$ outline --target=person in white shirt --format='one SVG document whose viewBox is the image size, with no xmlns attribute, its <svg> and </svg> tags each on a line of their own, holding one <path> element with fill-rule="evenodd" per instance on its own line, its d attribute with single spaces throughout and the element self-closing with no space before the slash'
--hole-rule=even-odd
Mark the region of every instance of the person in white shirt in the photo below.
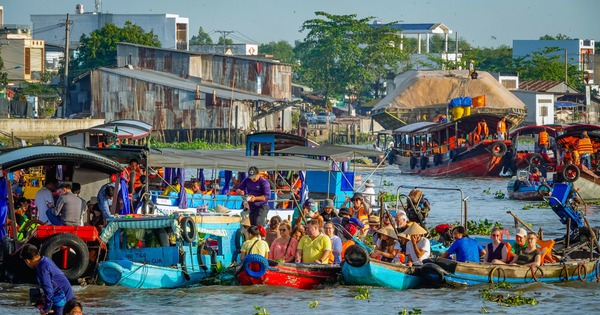
<svg viewBox="0 0 600 315">
<path fill-rule="evenodd" d="M 370 179 L 367 179 L 364 185 L 366 187 L 365 188 L 362 192 L 362 193 L 364 197 L 364 202 L 370 206 L 377 206 L 377 201 L 376 194 L 374 189 L 375 185 Z"/>
<path fill-rule="evenodd" d="M 406 253 L 408 260 L 408 266 L 417 265 L 422 265 L 424 260 L 429 258 L 431 250 L 429 240 L 423 236 L 428 232 L 418 224 L 414 223 L 407 229 L 404 233 L 410 236 L 410 241 L 406 245 Z"/>
<path fill-rule="evenodd" d="M 54 201 L 52 193 L 56 190 L 56 181 L 52 179 L 47 179 L 44 187 L 43 187 L 36 193 L 35 198 L 35 204 L 37 208 L 38 220 L 45 223 L 49 223 L 49 220 L 46 213 L 48 209 L 54 207 Z"/>
</svg>

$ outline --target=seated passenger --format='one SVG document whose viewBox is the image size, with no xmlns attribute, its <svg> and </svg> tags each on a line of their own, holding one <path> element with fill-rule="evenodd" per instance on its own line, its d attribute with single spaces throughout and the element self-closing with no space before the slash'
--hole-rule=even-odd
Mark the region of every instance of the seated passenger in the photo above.
<svg viewBox="0 0 600 315">
<path fill-rule="evenodd" d="M 540 171 L 537 167 L 534 167 L 532 170 L 530 175 L 529 176 L 529 181 L 532 182 L 539 182 L 542 177 L 542 173 Z"/>
<path fill-rule="evenodd" d="M 302 225 L 297 225 L 292 229 L 291 236 L 299 242 L 301 239 L 305 234 L 305 227 Z"/>
<path fill-rule="evenodd" d="M 319 214 L 323 219 L 325 222 L 330 221 L 335 217 L 339 217 L 338 216 L 335 212 L 335 208 L 334 203 L 332 199 L 325 199 L 323 208 L 321 212 Z"/>
<path fill-rule="evenodd" d="M 180 185 L 178 177 L 176 177 L 171 181 L 173 182 L 169 185 L 168 186 L 162 194 L 163 196 L 167 196 L 172 192 L 180 193 Z M 190 189 L 186 188 L 183 189 L 185 189 L 187 193 L 191 194 L 193 193 Z"/>
<path fill-rule="evenodd" d="M 486 253 L 485 249 L 474 239 L 467 237 L 465 229 L 463 226 L 458 226 L 453 229 L 453 233 L 455 240 L 448 250 L 443 254 L 442 254 L 441 258 L 448 258 L 451 254 L 456 254 L 456 261 L 461 262 L 480 262 L 480 256 Z"/>
<path fill-rule="evenodd" d="M 199 179 L 192 179 L 191 184 L 191 188 L 192 194 L 202 194 L 201 187 Z"/>
<path fill-rule="evenodd" d="M 64 183 L 59 186 L 59 189 L 61 194 L 57 201 L 55 208 L 51 208 L 47 210 L 47 214 L 50 221 L 53 225 L 76 226 L 80 226 L 82 214 L 83 214 L 87 207 L 86 203 L 76 195 L 72 193 L 71 188 L 72 188 L 71 184 Z"/>
<path fill-rule="evenodd" d="M 410 237 L 410 241 L 406 245 L 406 255 L 408 260 L 407 264 L 410 266 L 415 265 L 421 265 L 424 263 L 422 261 L 430 257 L 431 249 L 430 243 L 428 239 L 423 236 L 428 232 L 418 224 L 414 223 L 403 232 Z"/>
<path fill-rule="evenodd" d="M 281 217 L 277 216 L 274 216 L 270 219 L 269 224 L 267 231 L 266 237 L 265 239 L 267 243 L 268 243 L 270 247 L 274 240 L 280 237 L 279 228 L 279 226 L 281 222 Z"/>
<path fill-rule="evenodd" d="M 512 259 L 511 264 L 515 264 L 531 266 L 535 267 L 541 265 L 541 251 L 537 247 L 537 234 L 530 231 L 527 235 L 527 244 L 526 248 L 519 248 L 516 253 L 516 256 Z"/>
<path fill-rule="evenodd" d="M 241 248 L 241 259 L 243 260 L 247 254 L 257 254 L 262 256 L 268 259 L 269 247 L 267 243 L 263 240 L 258 237 L 262 234 L 260 230 L 261 228 L 264 232 L 264 228 L 255 226 L 251 226 L 248 230 L 249 238 L 243 244 Z"/>
<path fill-rule="evenodd" d="M 296 254 L 296 263 L 304 263 L 329 264 L 329 257 L 332 247 L 330 238 L 321 232 L 318 220 L 312 219 L 307 223 L 306 228 L 307 233 L 299 242 Z"/>
<path fill-rule="evenodd" d="M 297 207 L 294 211 L 292 218 L 292 225 L 295 226 L 300 225 L 304 225 L 306 221 L 308 221 L 316 217 L 319 214 L 315 208 L 315 202 L 311 197 L 303 203 L 301 208 Z"/>
<path fill-rule="evenodd" d="M 371 257 L 378 259 L 385 262 L 393 262 L 396 257 L 400 247 L 397 241 L 396 231 L 391 227 L 381 227 L 377 232 L 380 236 L 377 241 L 375 249 L 371 255 Z"/>
<path fill-rule="evenodd" d="M 342 242 L 340 238 L 335 234 L 335 228 L 334 224 L 329 220 L 325 225 L 324 230 L 326 235 L 330 238 L 332 245 L 332 250 L 329 261 L 334 264 L 340 264 L 341 262 Z"/>
<path fill-rule="evenodd" d="M 498 263 L 496 261 L 507 262 L 509 255 L 509 245 L 501 240 L 501 231 L 499 227 L 494 227 L 491 232 L 491 236 L 492 242 L 486 246 L 486 252 L 484 256 L 483 262 L 492 263 Z"/>
<path fill-rule="evenodd" d="M 286 220 L 280 223 L 278 228 L 281 236 L 273 241 L 270 248 L 269 255 L 269 259 L 283 262 L 292 263 L 295 261 L 295 256 L 298 244 L 298 239 L 291 237 L 292 231 L 290 222 Z"/>
</svg>

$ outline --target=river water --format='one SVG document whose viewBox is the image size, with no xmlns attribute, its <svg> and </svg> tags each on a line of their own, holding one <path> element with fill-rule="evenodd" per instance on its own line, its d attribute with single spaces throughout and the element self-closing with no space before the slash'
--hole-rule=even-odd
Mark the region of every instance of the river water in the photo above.
<svg viewBox="0 0 600 315">
<path fill-rule="evenodd" d="M 523 290 L 523 296 L 535 298 L 540 304 L 514 307 L 499 306 L 496 302 L 483 301 L 480 290 L 488 286 L 397 291 L 380 288 L 369 288 L 370 296 L 369 300 L 355 299 L 359 288 L 339 285 L 319 290 L 306 291 L 280 287 L 257 286 L 249 287 L 223 286 L 211 286 L 166 290 L 137 290 L 118 287 L 88 286 L 75 288 L 77 298 L 84 302 L 84 314 L 186 314 L 256 314 L 255 306 L 266 309 L 270 314 L 338 314 L 342 312 L 382 314 L 397 314 L 404 310 L 420 309 L 423 314 L 480 314 L 486 311 L 492 314 L 504 313 L 539 314 L 571 313 L 588 314 L 600 314 L 600 283 L 569 282 L 562 284 L 546 284 L 532 283 L 505 290 L 500 293 L 515 295 L 516 290 Z M 384 181 L 392 183 L 394 187 L 382 187 L 393 192 L 398 185 L 459 188 L 468 196 L 468 208 L 469 220 L 488 220 L 500 223 L 514 235 L 514 219 L 505 212 L 510 210 L 529 223 L 536 232 L 540 226 L 544 229 L 545 237 L 556 237 L 564 233 L 564 227 L 552 210 L 528 207 L 531 203 L 495 198 L 496 191 L 506 192 L 507 179 L 476 178 L 472 179 L 432 178 L 404 175 L 394 168 L 390 167 L 383 171 L 375 173 L 371 178 L 378 185 Z M 424 190 L 432 205 L 432 210 L 428 219 L 428 226 L 434 226 L 440 223 L 453 223 L 460 220 L 460 195 L 456 192 Z M 29 285 L 18 285 L 0 284 L 0 314 L 38 314 L 37 310 L 27 306 Z M 593 226 L 600 225 L 600 208 L 593 206 L 588 210 L 588 218 Z M 311 308 L 308 303 L 318 301 L 317 308 Z M 402 193 L 407 194 L 410 189 L 401 189 Z M 363 182 L 369 174 L 362 173 Z"/>
</svg>

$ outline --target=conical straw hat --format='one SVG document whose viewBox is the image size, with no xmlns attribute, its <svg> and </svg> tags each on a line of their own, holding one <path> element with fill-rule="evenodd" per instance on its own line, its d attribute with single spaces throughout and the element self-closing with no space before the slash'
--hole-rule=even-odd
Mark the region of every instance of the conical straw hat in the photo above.
<svg viewBox="0 0 600 315">
<path fill-rule="evenodd" d="M 387 235 L 389 237 L 397 240 L 398 238 L 393 228 L 389 227 L 383 227 L 376 231 L 379 233 L 383 235 Z"/>
<path fill-rule="evenodd" d="M 408 227 L 404 232 L 405 234 L 410 235 L 424 235 L 428 233 L 427 230 L 426 230 L 418 224 L 416 223 L 414 223 Z"/>
</svg>

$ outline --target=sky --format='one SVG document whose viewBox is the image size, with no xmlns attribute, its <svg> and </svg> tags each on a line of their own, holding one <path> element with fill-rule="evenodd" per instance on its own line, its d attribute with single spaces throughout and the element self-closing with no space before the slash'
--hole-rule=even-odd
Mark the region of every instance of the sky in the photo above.
<svg viewBox="0 0 600 315">
<path fill-rule="evenodd" d="M 600 0 L 370 0 L 225 0 L 103 0 L 101 12 L 118 14 L 125 13 L 171 13 L 190 18 L 190 37 L 196 34 L 200 26 L 215 39 L 220 35 L 214 30 L 232 30 L 236 32 L 228 36 L 236 43 L 243 42 L 267 43 L 271 41 L 285 40 L 291 43 L 304 38 L 305 34 L 298 32 L 304 21 L 315 18 L 315 11 L 322 11 L 333 14 L 356 14 L 358 18 L 372 17 L 384 23 L 395 21 L 403 23 L 443 23 L 475 47 L 497 47 L 501 45 L 512 46 L 513 39 L 536 39 L 547 34 L 554 36 L 560 33 L 572 38 L 600 40 Z M 75 14 L 75 4 L 82 3 L 87 11 L 93 11 L 95 0 L 0 0 L 0 5 L 4 6 L 5 24 L 30 24 L 30 14 Z"/>
</svg>

